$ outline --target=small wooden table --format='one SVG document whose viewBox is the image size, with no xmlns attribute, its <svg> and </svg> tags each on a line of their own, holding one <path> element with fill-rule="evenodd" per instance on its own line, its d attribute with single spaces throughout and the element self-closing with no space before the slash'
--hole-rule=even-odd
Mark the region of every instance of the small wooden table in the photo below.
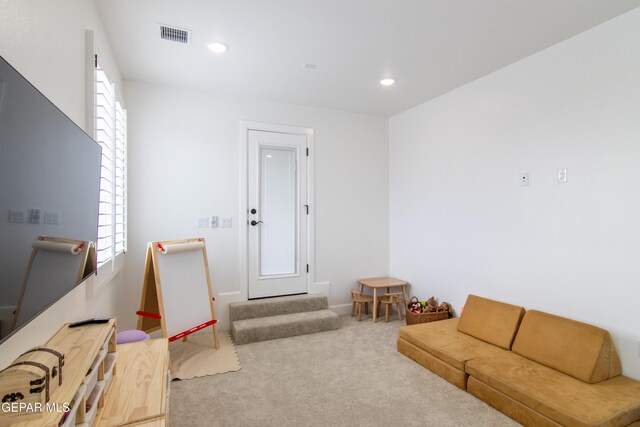
<svg viewBox="0 0 640 427">
<path fill-rule="evenodd" d="M 372 312 L 373 322 L 376 323 L 377 313 L 377 288 L 386 288 L 387 292 L 390 292 L 390 287 L 401 287 L 405 301 L 404 302 L 408 301 L 408 296 L 406 286 L 408 282 L 398 279 L 386 277 L 376 277 L 357 280 L 359 285 L 361 294 L 365 286 L 369 287 L 373 289 L 373 307 Z"/>
</svg>

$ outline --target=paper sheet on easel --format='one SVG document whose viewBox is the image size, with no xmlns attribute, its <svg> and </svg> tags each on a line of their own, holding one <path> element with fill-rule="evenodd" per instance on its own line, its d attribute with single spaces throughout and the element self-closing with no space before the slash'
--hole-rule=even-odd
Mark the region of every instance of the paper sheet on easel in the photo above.
<svg viewBox="0 0 640 427">
<path fill-rule="evenodd" d="M 161 255 L 157 257 L 159 270 L 161 271 L 161 280 L 162 298 L 164 309 L 164 318 L 167 330 L 167 336 L 172 336 L 211 320 L 212 316 L 209 299 L 207 276 L 204 263 L 202 251 L 196 250 L 176 251 L 170 255 Z"/>
</svg>

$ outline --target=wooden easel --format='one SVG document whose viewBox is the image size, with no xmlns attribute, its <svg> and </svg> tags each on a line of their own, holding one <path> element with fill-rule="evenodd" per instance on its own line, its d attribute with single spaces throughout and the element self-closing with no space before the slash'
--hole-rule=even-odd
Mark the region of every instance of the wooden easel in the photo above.
<svg viewBox="0 0 640 427">
<path fill-rule="evenodd" d="M 17 326 L 23 303 L 27 303 L 27 307 L 31 298 L 32 292 L 38 292 L 42 284 L 40 283 L 41 279 L 38 269 L 45 265 L 47 261 L 45 258 L 47 252 L 57 252 L 67 254 L 70 262 L 76 262 L 78 266 L 77 272 L 73 278 L 74 282 L 69 284 L 69 286 L 77 285 L 82 279 L 96 270 L 95 265 L 96 260 L 95 249 L 92 242 L 65 238 L 46 236 L 39 236 L 34 243 L 32 253 L 28 263 L 16 310 L 14 315 L 11 329 L 13 330 Z"/>
<path fill-rule="evenodd" d="M 149 243 L 147 249 L 141 299 L 137 328 L 146 332 L 162 330 L 163 336 L 172 341 L 180 339 L 187 340 L 187 336 L 208 326 L 212 326 L 216 350 L 220 347 L 216 327 L 216 317 L 205 242 L 204 238 L 198 238 Z"/>
</svg>

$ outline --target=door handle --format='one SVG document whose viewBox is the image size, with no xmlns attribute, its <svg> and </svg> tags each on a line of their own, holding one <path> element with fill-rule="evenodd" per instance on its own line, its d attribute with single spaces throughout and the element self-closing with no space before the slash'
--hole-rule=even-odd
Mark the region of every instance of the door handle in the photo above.
<svg viewBox="0 0 640 427">
<path fill-rule="evenodd" d="M 263 221 L 257 221 L 253 220 L 249 223 L 253 226 L 255 226 L 261 223 L 263 223 Z"/>
</svg>

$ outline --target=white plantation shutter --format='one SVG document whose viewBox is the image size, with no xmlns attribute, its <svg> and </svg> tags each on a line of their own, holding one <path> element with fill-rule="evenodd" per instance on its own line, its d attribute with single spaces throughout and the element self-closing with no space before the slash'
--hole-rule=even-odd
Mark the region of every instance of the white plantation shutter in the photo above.
<svg viewBox="0 0 640 427">
<path fill-rule="evenodd" d="M 102 163 L 101 168 L 98 237 L 96 246 L 98 267 L 114 259 L 116 255 L 126 250 L 126 113 L 120 103 L 116 101 L 115 88 L 108 78 L 106 73 L 97 64 L 95 74 L 96 78 L 95 111 L 96 116 L 95 131 L 95 138 L 102 148 Z"/>
<path fill-rule="evenodd" d="M 116 101 L 115 118 L 115 214 L 115 225 L 114 246 L 115 256 L 126 250 L 126 156 L 127 134 L 127 116 L 120 103 Z"/>
</svg>

